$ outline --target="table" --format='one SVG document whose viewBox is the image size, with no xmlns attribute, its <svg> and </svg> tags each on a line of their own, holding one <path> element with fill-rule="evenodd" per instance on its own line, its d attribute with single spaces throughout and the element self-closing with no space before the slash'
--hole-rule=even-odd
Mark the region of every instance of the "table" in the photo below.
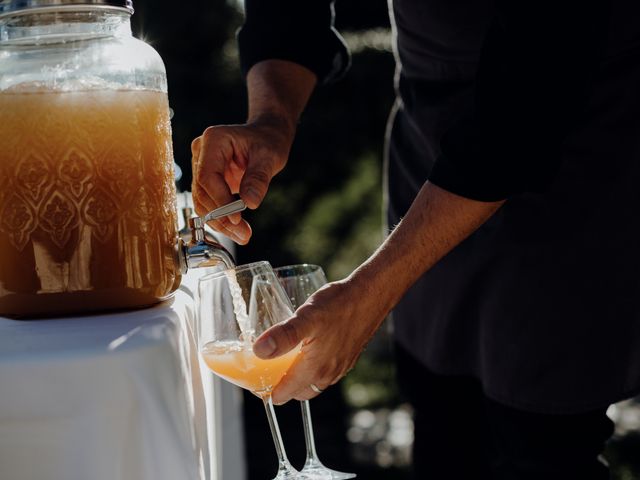
<svg viewBox="0 0 640 480">
<path fill-rule="evenodd" d="M 82 317 L 24 321 L 0 318 L 0 480 L 242 480 L 244 476 L 241 416 L 237 390 L 215 379 L 202 366 L 198 357 L 193 329 L 195 314 L 194 276 L 190 273 L 172 299 L 148 309 Z"/>
</svg>

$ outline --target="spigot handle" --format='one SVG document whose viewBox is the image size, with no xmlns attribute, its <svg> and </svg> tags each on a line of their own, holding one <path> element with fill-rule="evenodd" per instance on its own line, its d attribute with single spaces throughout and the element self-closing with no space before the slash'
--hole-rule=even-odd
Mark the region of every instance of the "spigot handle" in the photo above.
<svg viewBox="0 0 640 480">
<path fill-rule="evenodd" d="M 243 200 L 240 199 L 218 208 L 213 210 L 208 213 L 203 217 L 197 217 L 193 218 L 193 226 L 196 228 L 203 228 L 206 223 L 212 220 L 223 217 L 245 210 L 247 207 Z"/>
</svg>

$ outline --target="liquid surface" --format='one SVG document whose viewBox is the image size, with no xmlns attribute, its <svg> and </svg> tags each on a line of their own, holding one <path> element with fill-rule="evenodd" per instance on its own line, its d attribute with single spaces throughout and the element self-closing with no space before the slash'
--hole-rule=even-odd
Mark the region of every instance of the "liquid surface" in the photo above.
<svg viewBox="0 0 640 480">
<path fill-rule="evenodd" d="M 201 353 L 206 364 L 214 373 L 236 385 L 256 393 L 268 392 L 275 388 L 300 353 L 300 347 L 295 348 L 283 356 L 268 360 L 259 359 L 253 352 L 250 345 L 244 342 L 213 342 L 206 344 Z"/>
<path fill-rule="evenodd" d="M 15 316 L 48 315 L 149 305 L 165 297 L 177 287 L 179 280 L 174 258 L 176 230 L 175 191 L 169 110 L 166 94 L 152 91 L 92 90 L 73 92 L 22 89 L 0 93 L 0 246 L 0 315 Z"/>
</svg>

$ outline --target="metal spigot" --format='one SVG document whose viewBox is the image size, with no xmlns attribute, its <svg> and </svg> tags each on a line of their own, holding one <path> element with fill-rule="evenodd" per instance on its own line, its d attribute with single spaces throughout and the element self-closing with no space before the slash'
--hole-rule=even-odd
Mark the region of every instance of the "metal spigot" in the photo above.
<svg viewBox="0 0 640 480">
<path fill-rule="evenodd" d="M 192 237 L 192 230 L 189 225 L 189 220 L 194 214 L 194 210 L 191 203 L 191 194 L 188 192 L 183 192 L 182 195 L 183 201 L 183 205 L 180 209 L 182 216 L 184 226 L 178 231 L 178 235 L 186 244 Z"/>
<path fill-rule="evenodd" d="M 178 255 L 181 273 L 184 275 L 189 269 L 207 267 L 211 267 L 222 264 L 227 268 L 231 268 L 236 265 L 233 257 L 223 245 L 215 239 L 212 235 L 208 235 L 204 227 L 208 221 L 230 215 L 245 210 L 246 206 L 242 200 L 238 200 L 229 204 L 212 211 L 203 217 L 194 217 L 188 219 L 191 238 L 186 241 L 181 237 L 178 242 Z"/>
</svg>

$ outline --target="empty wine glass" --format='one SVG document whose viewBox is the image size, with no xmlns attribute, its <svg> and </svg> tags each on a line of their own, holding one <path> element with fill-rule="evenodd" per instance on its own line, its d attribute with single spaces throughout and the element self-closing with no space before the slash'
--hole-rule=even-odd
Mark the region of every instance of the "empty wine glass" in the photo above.
<svg viewBox="0 0 640 480">
<path fill-rule="evenodd" d="M 259 396 L 263 401 L 278 457 L 278 472 L 274 480 L 296 479 L 300 480 L 315 478 L 300 473 L 292 467 L 286 455 L 271 398 L 272 391 L 300 354 L 300 345 L 284 355 L 270 360 L 259 359 L 253 352 L 253 343 L 258 336 L 270 327 L 290 317 L 293 310 L 289 300 L 268 262 L 258 262 L 210 274 L 199 280 L 198 337 L 199 351 L 206 365 L 216 374 L 226 380 L 250 391 Z"/>
<path fill-rule="evenodd" d="M 328 282 L 323 270 L 320 266 L 308 264 L 300 264 L 281 267 L 274 269 L 291 302 L 296 309 L 300 306 L 317 290 Z M 306 447 L 306 460 L 301 473 L 312 475 L 316 478 L 334 480 L 355 478 L 356 474 L 336 471 L 325 467 L 318 458 L 315 446 L 309 401 L 301 401 L 302 413 Z"/>
</svg>

